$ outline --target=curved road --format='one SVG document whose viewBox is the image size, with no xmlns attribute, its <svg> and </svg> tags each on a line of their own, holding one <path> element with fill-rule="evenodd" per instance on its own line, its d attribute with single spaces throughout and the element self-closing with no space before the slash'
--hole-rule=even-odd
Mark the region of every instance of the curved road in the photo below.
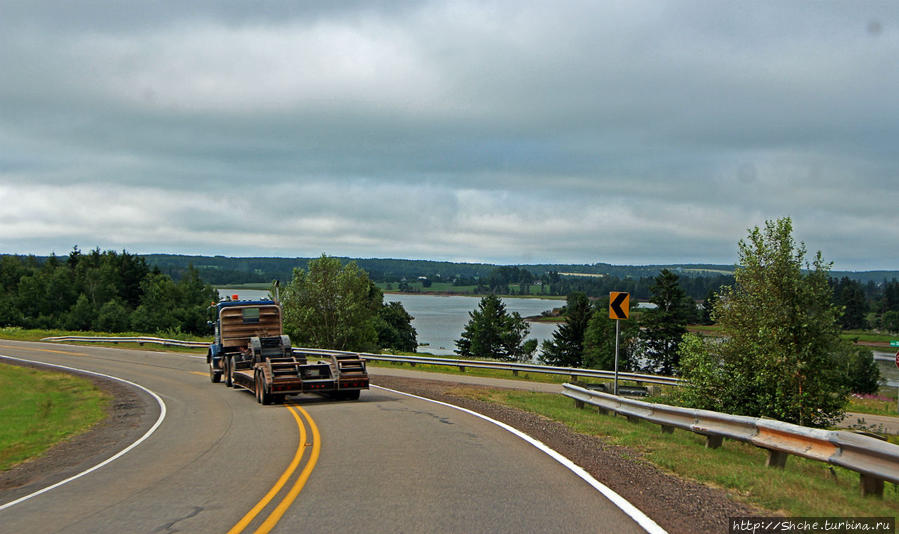
<svg viewBox="0 0 899 534">
<path fill-rule="evenodd" d="M 76 367 L 120 377 L 145 386 L 163 398 L 168 415 L 155 433 L 127 454 L 96 471 L 53 490 L 0 511 L 0 532 L 254 532 L 259 526 L 277 533 L 342 531 L 383 532 L 644 532 L 636 523 L 580 478 L 524 441 L 486 421 L 448 407 L 378 389 L 363 392 L 359 402 L 334 402 L 314 396 L 292 397 L 292 406 L 260 406 L 251 394 L 209 382 L 203 358 L 179 354 L 0 340 L 0 355 Z M 148 410 L 137 423 L 149 428 L 159 413 L 154 401 L 145 394 Z M 36 488 L 0 491 L 2 505 Z"/>
</svg>

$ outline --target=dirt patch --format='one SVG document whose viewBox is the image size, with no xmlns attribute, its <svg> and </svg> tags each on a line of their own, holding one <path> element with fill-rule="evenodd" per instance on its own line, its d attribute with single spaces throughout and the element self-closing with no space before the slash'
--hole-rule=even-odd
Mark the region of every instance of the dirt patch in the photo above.
<svg viewBox="0 0 899 534">
<path fill-rule="evenodd" d="M 99 388 L 112 396 L 107 417 L 86 432 L 56 445 L 39 457 L 17 465 L 0 473 L 0 503 L 8 502 L 61 481 L 98 464 L 117 453 L 141 437 L 154 423 L 159 414 L 159 409 L 154 399 L 141 390 L 120 382 L 93 375 L 70 372 L 89 380 Z M 68 372 L 64 370 L 3 359 L 4 363 L 44 370 Z"/>
<path fill-rule="evenodd" d="M 770 515 L 762 511 L 731 499 L 725 491 L 670 475 L 649 464 L 639 460 L 639 453 L 624 447 L 607 444 L 600 438 L 577 433 L 562 424 L 532 413 L 506 406 L 453 395 L 448 392 L 458 384 L 427 380 L 381 376 L 371 379 L 375 384 L 464 407 L 503 422 L 536 438 L 582 467 L 598 480 L 622 496 L 672 534 L 690 534 L 698 532 L 728 532 L 728 517 Z M 466 388 L 487 388 L 466 384 Z"/>
</svg>

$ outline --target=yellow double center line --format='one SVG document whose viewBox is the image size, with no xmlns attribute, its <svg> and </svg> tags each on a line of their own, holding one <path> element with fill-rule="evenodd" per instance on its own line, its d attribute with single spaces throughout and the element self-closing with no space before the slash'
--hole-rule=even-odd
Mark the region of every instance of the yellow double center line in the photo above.
<svg viewBox="0 0 899 534">
<path fill-rule="evenodd" d="M 260 526 L 255 530 L 255 534 L 264 534 L 270 532 L 275 526 L 302 490 L 317 462 L 321 448 L 321 441 L 318 429 L 310 415 L 301 406 L 288 405 L 287 408 L 295 419 L 299 430 L 299 443 L 296 454 L 291 462 L 275 484 L 268 492 L 233 528 L 229 530 L 227 534 L 237 534 L 242 532 L 278 494 L 291 478 L 299 465 L 307 446 L 307 431 L 300 414 L 305 418 L 312 433 L 312 449 L 308 460 L 291 488 L 288 492 Z"/>
</svg>

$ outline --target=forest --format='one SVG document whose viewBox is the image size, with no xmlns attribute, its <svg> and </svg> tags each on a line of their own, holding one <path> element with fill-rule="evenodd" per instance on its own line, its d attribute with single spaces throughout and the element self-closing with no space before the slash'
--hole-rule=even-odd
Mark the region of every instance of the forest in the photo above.
<svg viewBox="0 0 899 534">
<path fill-rule="evenodd" d="M 195 333 L 206 331 L 206 305 L 215 298 L 214 286 L 291 280 L 294 268 L 308 269 L 310 258 L 240 258 L 157 254 L 141 255 L 95 249 L 85 254 L 76 247 L 65 257 L 0 255 L 0 326 L 82 329 L 86 330 L 159 332 L 173 330 Z M 687 296 L 699 303 L 712 300 L 721 287 L 734 284 L 733 265 L 616 266 L 603 263 L 577 265 L 545 264 L 509 266 L 402 259 L 363 259 L 335 258 L 345 265 L 353 260 L 375 282 L 404 291 L 422 291 L 439 282 L 452 293 L 542 295 L 564 297 L 578 291 L 593 299 L 605 297 L 612 291 L 628 291 L 635 300 L 649 300 L 655 277 L 665 269 L 676 273 Z M 846 329 L 880 328 L 899 332 L 899 271 L 854 272 L 830 272 L 834 304 L 844 307 L 840 325 Z"/>
</svg>

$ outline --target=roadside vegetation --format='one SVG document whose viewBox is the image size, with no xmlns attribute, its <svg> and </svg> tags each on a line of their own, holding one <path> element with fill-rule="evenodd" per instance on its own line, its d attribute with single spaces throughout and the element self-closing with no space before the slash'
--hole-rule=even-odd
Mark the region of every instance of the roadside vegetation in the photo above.
<svg viewBox="0 0 899 534">
<path fill-rule="evenodd" d="M 593 410 L 575 408 L 571 399 L 557 395 L 505 390 L 489 390 L 460 387 L 453 390 L 453 394 L 501 404 L 532 412 L 563 423 L 577 432 L 600 437 L 607 443 L 623 446 L 635 452 L 637 461 L 646 461 L 669 473 L 725 489 L 736 500 L 748 503 L 772 512 L 796 517 L 809 516 L 856 516 L 862 509 L 866 516 L 899 516 L 899 488 L 887 482 L 882 500 L 861 497 L 858 489 L 858 473 L 814 461 L 790 456 L 784 470 L 765 468 L 766 453 L 758 447 L 726 439 L 721 449 L 706 449 L 704 438 L 698 434 L 677 430 L 672 434 L 661 434 L 659 426 L 644 421 L 633 423 L 621 417 L 600 414 Z"/>
<path fill-rule="evenodd" d="M 105 418 L 110 401 L 110 396 L 98 389 L 87 379 L 63 373 L 39 370 L 0 363 L 0 424 L 0 472 L 17 464 L 40 455 L 56 444 L 84 432 Z"/>
</svg>

